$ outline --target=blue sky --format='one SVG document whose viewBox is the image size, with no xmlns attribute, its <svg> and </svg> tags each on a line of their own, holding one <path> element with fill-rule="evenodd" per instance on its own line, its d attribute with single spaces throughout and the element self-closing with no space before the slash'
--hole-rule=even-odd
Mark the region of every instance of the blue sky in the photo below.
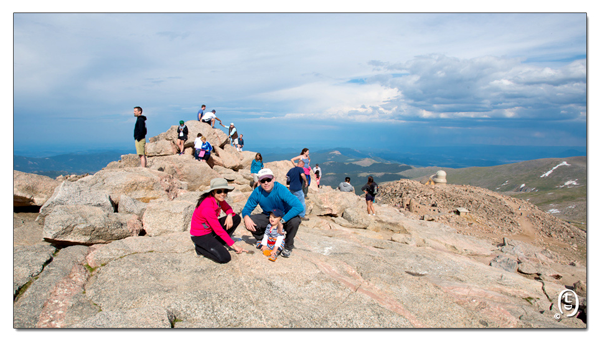
<svg viewBox="0 0 600 341">
<path fill-rule="evenodd" d="M 585 146 L 587 116 L 586 13 L 507 14 L 381 13 L 336 14 L 264 13 L 97 14 L 15 13 L 14 17 L 14 151 L 35 148 L 42 140 L 45 149 L 74 150 L 133 147 L 134 105 L 143 106 L 150 137 L 165 131 L 180 120 L 192 120 L 203 103 L 227 124 L 233 121 L 246 139 L 247 149 L 280 145 L 291 147 L 409 147 L 413 145 L 466 145 Z M 28 127 L 32 135 L 18 133 L 18 127 Z"/>
</svg>

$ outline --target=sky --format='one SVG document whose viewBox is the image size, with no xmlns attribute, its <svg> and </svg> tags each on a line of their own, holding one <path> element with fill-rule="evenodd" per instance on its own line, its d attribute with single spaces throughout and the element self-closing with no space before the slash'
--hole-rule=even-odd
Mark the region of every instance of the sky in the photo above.
<svg viewBox="0 0 600 341">
<path fill-rule="evenodd" d="M 293 147 L 408 148 L 412 146 L 493 145 L 586 147 L 587 101 L 587 78 L 586 13 L 72 13 L 14 13 L 13 20 L 14 55 L 13 82 L 14 153 L 37 147 L 42 140 L 44 149 L 69 150 L 133 148 L 134 106 L 141 106 L 147 118 L 148 137 L 157 135 L 182 120 L 193 120 L 202 103 L 227 125 L 233 121 L 246 140 L 247 149 L 280 146 Z M 18 127 L 27 127 L 34 139 L 28 134 L 18 134 Z"/>
</svg>

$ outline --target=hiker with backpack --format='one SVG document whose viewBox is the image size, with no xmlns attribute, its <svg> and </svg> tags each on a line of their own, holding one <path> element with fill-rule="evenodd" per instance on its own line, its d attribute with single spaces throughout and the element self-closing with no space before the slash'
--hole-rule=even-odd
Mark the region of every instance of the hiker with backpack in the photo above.
<svg viewBox="0 0 600 341">
<path fill-rule="evenodd" d="M 364 185 L 361 189 L 365 194 L 367 207 L 367 211 L 368 215 L 372 213 L 373 216 L 375 216 L 375 212 L 373 207 L 373 203 L 374 199 L 378 192 L 378 187 L 377 183 L 375 183 L 372 176 L 370 176 L 369 175 L 367 184 Z"/>
<path fill-rule="evenodd" d="M 178 134 L 177 141 L 177 145 L 179 149 L 179 155 L 183 155 L 184 151 L 184 144 L 187 140 L 188 134 L 188 129 L 183 120 L 180 120 L 179 123 L 180 124 L 177 128 L 177 136 Z"/>
</svg>

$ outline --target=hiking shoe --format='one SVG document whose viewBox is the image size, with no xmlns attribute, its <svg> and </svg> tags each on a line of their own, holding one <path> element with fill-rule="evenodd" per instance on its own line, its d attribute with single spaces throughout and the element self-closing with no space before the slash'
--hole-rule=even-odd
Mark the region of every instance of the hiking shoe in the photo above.
<svg viewBox="0 0 600 341">
<path fill-rule="evenodd" d="M 288 258 L 292 255 L 291 254 L 292 251 L 288 249 L 284 249 L 281 253 L 281 256 L 287 258 Z"/>
<path fill-rule="evenodd" d="M 309 221 L 309 218 L 303 217 L 301 217 L 301 220 L 304 221 Z"/>
<path fill-rule="evenodd" d="M 257 242 L 256 247 L 257 249 L 261 249 L 262 245 L 261 242 Z"/>
</svg>

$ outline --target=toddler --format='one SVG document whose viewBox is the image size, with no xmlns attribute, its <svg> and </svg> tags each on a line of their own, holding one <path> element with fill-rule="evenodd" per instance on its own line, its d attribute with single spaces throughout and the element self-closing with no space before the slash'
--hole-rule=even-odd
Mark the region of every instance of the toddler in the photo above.
<svg viewBox="0 0 600 341">
<path fill-rule="evenodd" d="M 270 224 L 268 224 L 262 241 L 258 241 L 256 246 L 263 251 L 263 255 L 269 256 L 269 261 L 275 261 L 285 245 L 283 225 L 280 221 L 285 214 L 279 209 L 275 209 L 270 213 L 269 220 Z"/>
</svg>

